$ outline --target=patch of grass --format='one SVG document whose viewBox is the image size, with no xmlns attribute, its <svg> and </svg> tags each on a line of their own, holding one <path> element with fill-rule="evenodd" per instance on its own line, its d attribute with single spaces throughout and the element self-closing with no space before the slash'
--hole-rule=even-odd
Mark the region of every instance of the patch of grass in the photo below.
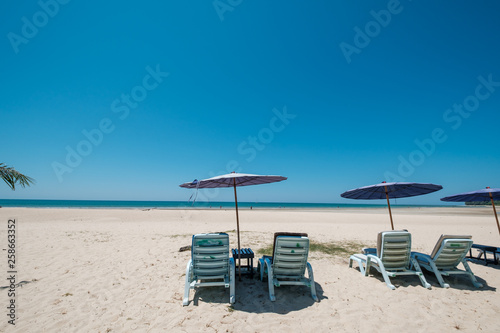
<svg viewBox="0 0 500 333">
<path fill-rule="evenodd" d="M 348 254 L 359 253 L 364 246 L 363 244 L 355 242 L 335 242 L 323 243 L 312 241 L 310 244 L 310 251 L 315 252 L 321 252 L 326 254 L 335 255 L 341 255 Z"/>
<path fill-rule="evenodd" d="M 231 305 L 226 308 L 228 308 L 228 312 L 234 312 L 235 310 L 233 306 L 234 305 Z"/>
<path fill-rule="evenodd" d="M 191 236 L 193 235 L 185 234 L 176 234 L 172 235 L 166 236 L 171 238 L 186 237 Z"/>
<path fill-rule="evenodd" d="M 325 243 L 321 242 L 311 241 L 310 244 L 310 252 L 319 252 L 331 255 L 337 255 L 337 256 L 356 253 L 360 253 L 363 247 L 367 245 L 356 242 L 329 242 Z M 257 254 L 262 255 L 272 255 L 273 243 L 257 250 Z"/>
<path fill-rule="evenodd" d="M 61 295 L 65 297 L 69 296 L 73 296 L 73 294 L 68 292 L 66 292 L 68 293 Z"/>
<path fill-rule="evenodd" d="M 272 256 L 273 244 L 271 244 L 267 246 L 259 249 L 257 250 L 257 254 L 260 255 L 267 255 Z"/>
</svg>

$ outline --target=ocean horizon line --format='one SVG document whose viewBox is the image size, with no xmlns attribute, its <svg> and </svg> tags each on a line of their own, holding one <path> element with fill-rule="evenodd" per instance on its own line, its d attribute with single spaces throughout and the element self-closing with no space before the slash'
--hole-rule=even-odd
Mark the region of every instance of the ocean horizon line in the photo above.
<svg viewBox="0 0 500 333">
<path fill-rule="evenodd" d="M 0 199 L 0 207 L 33 208 L 141 208 L 188 209 L 210 209 L 235 208 L 235 201 L 213 201 L 215 202 L 199 201 L 194 202 L 186 201 L 139 200 L 85 200 L 37 199 Z M 263 209 L 267 208 L 274 209 L 285 208 L 292 209 L 333 208 L 386 208 L 386 204 L 329 203 L 286 202 L 244 202 L 238 202 L 238 208 L 249 209 Z M 409 204 L 401 204 L 397 203 L 390 206 L 396 208 L 412 207 L 416 208 L 421 207 L 454 207 L 449 205 Z"/>
</svg>

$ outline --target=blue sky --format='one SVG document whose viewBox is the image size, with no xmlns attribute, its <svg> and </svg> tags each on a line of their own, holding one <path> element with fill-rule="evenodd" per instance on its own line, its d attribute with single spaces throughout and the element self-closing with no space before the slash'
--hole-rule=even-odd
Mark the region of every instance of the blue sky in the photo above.
<svg viewBox="0 0 500 333">
<path fill-rule="evenodd" d="M 444 190 L 426 196 L 397 200 L 401 203 L 440 204 L 439 197 L 486 187 L 500 187 L 500 147 L 497 140 L 500 120 L 499 3 L 494 1 L 458 1 L 437 3 L 430 1 L 251 1 L 245 0 L 108 2 L 68 0 L 17 1 L 0 3 L 1 51 L 0 110 L 1 161 L 36 179 L 37 185 L 13 192 L 5 185 L 0 187 L 0 198 L 138 200 L 187 200 L 192 192 L 178 187 L 182 182 L 206 178 L 236 170 L 247 173 L 284 175 L 290 179 L 282 183 L 240 188 L 240 201 L 328 202 L 360 203 L 339 197 L 343 191 L 384 181 L 399 180 L 442 184 Z M 205 196 L 214 201 L 232 201 L 233 191 L 223 190 Z"/>
</svg>

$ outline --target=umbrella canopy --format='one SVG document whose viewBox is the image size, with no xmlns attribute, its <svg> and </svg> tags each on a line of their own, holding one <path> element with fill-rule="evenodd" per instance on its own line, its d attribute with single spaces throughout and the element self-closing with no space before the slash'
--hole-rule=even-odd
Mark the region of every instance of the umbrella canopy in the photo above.
<svg viewBox="0 0 500 333">
<path fill-rule="evenodd" d="M 394 230 L 392 216 L 389 199 L 392 198 L 401 198 L 422 195 L 434 192 L 442 189 L 441 185 L 430 184 L 426 183 L 394 182 L 388 183 L 384 182 L 377 184 L 363 187 L 347 191 L 341 194 L 341 197 L 345 198 L 370 200 L 375 199 L 386 199 L 387 201 L 389 212 L 392 230 Z"/>
<path fill-rule="evenodd" d="M 233 172 L 233 173 L 223 175 L 203 180 L 194 180 L 193 182 L 181 184 L 180 187 L 187 188 L 209 188 L 228 187 L 241 186 L 256 185 L 277 182 L 282 181 L 288 178 L 280 176 L 258 175 L 237 173 Z"/>
<path fill-rule="evenodd" d="M 494 200 L 500 200 L 500 188 L 495 188 L 491 189 L 490 187 L 486 187 L 485 189 L 469 192 L 462 193 L 447 197 L 441 198 L 442 201 L 455 202 L 478 202 L 491 200 L 492 205 L 495 218 L 496 218 L 497 227 L 500 235 L 500 226 L 498 218 L 496 211 Z"/>
<path fill-rule="evenodd" d="M 214 177 L 203 180 L 194 180 L 193 182 L 181 184 L 180 187 L 193 189 L 204 188 L 234 187 L 235 202 L 237 226 L 238 248 L 238 258 L 239 278 L 241 281 L 241 264 L 240 251 L 241 253 L 240 240 L 239 223 L 238 208 L 236 186 L 244 186 L 255 185 L 279 182 L 287 179 L 287 177 L 267 175 L 263 175 L 245 174 L 232 172 L 232 173 Z"/>
</svg>

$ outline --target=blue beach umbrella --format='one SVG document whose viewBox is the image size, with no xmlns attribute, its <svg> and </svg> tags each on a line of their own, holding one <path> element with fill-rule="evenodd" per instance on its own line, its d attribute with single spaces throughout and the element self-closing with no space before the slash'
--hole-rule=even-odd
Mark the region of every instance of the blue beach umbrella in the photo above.
<svg viewBox="0 0 500 333">
<path fill-rule="evenodd" d="M 384 182 L 377 184 L 358 188 L 347 191 L 340 195 L 344 198 L 365 200 L 382 199 L 386 199 L 387 201 L 389 212 L 392 230 L 394 230 L 392 215 L 389 199 L 394 198 L 400 198 L 418 196 L 434 192 L 442 189 L 442 186 L 433 184 L 425 183 L 395 182 L 388 183 L 384 181 Z"/>
<path fill-rule="evenodd" d="M 495 206 L 494 200 L 500 200 L 500 188 L 496 188 L 492 189 L 490 187 L 486 187 L 485 189 L 469 192 L 462 193 L 447 197 L 441 198 L 441 201 L 454 202 L 481 202 L 491 200 L 492 205 L 495 218 L 496 218 L 497 227 L 500 235 L 500 226 Z"/>
<path fill-rule="evenodd" d="M 287 179 L 287 177 L 267 175 L 263 175 L 245 174 L 232 172 L 232 173 L 219 176 L 203 180 L 195 180 L 192 182 L 181 184 L 180 187 L 192 189 L 212 188 L 229 187 L 234 187 L 234 192 L 236 213 L 238 246 L 238 256 L 239 278 L 241 281 L 241 261 L 240 254 L 241 250 L 240 245 L 239 219 L 238 212 L 238 207 L 236 186 L 244 186 L 255 185 L 279 182 Z"/>
</svg>

